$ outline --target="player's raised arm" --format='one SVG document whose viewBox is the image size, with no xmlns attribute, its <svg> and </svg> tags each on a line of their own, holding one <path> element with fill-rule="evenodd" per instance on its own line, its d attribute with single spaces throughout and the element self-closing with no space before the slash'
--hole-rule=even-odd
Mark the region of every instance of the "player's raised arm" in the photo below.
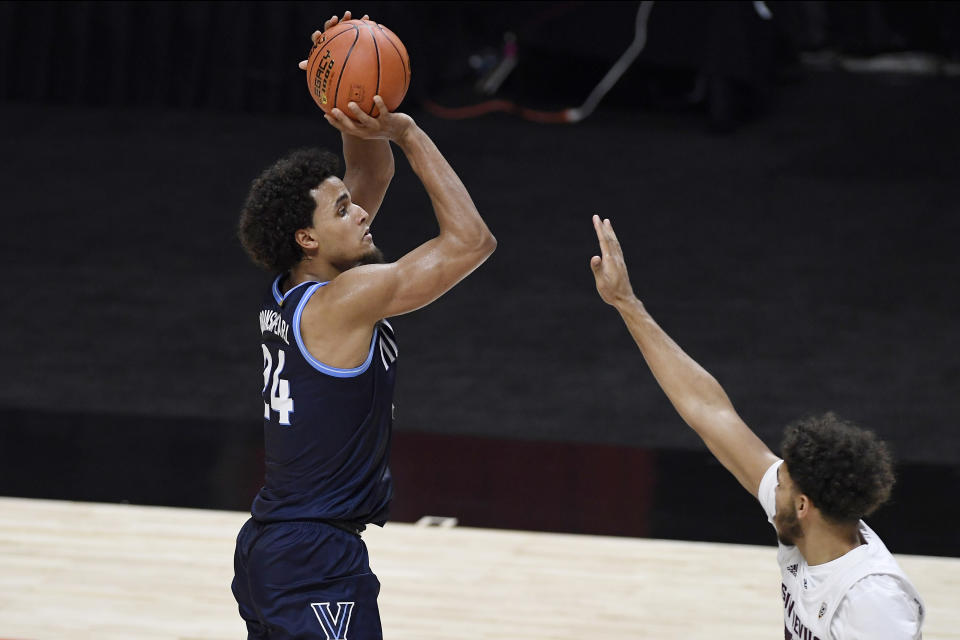
<svg viewBox="0 0 960 640">
<path fill-rule="evenodd" d="M 363 208 L 368 214 L 367 224 L 371 225 L 381 205 L 394 173 L 394 160 L 390 142 L 385 139 L 364 139 L 342 132 L 342 144 L 345 167 L 343 182 L 350 192 L 352 201 Z M 339 23 L 351 20 L 353 14 L 348 10 L 344 14 L 342 19 L 335 15 L 326 21 L 322 30 L 326 31 Z M 322 31 L 316 30 L 311 36 L 311 41 L 315 44 L 322 35 Z M 308 61 L 304 60 L 299 63 L 299 68 L 306 71 Z M 363 15 L 361 20 L 369 20 L 369 15 Z"/>
<path fill-rule="evenodd" d="M 496 248 L 496 241 L 481 217 L 464 185 L 429 137 L 405 114 L 389 112 L 378 95 L 375 102 L 380 115 L 375 118 L 364 113 L 351 102 L 352 118 L 335 108 L 326 117 L 339 131 L 364 139 L 384 138 L 392 141 L 404 152 L 412 168 L 423 184 L 430 198 L 439 228 L 438 235 L 391 264 L 362 266 L 345 272 L 331 287 L 343 291 L 350 315 L 359 320 L 368 320 L 399 315 L 423 307 L 442 295 L 484 262 Z"/>
<path fill-rule="evenodd" d="M 656 323 L 632 289 L 621 248 L 610 221 L 594 216 L 593 223 L 600 245 L 601 255 L 592 257 L 590 265 L 595 277 L 597 289 L 602 299 L 618 310 L 658 383 L 685 422 L 698 433 L 710 450 L 750 493 L 756 497 L 763 473 L 777 458 L 739 417 L 728 397 L 715 378 L 683 351 Z"/>
<path fill-rule="evenodd" d="M 381 139 L 367 140 L 343 133 L 343 153 L 345 164 L 345 171 L 343 182 L 350 192 L 352 200 L 368 213 L 367 223 L 371 225 L 383 201 L 387 189 L 394 175 L 394 158 L 389 141 Z"/>
</svg>

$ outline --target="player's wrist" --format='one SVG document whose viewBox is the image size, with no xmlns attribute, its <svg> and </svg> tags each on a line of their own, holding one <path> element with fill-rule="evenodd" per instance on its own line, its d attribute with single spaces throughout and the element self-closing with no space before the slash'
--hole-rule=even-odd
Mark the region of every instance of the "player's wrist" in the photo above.
<svg viewBox="0 0 960 640">
<path fill-rule="evenodd" d="M 619 292 L 613 296 L 611 304 L 622 314 L 634 313 L 635 312 L 645 313 L 645 309 L 642 303 L 631 289 L 627 291 Z"/>
<path fill-rule="evenodd" d="M 391 135 L 390 139 L 401 148 L 404 152 L 408 152 L 415 144 L 418 135 L 425 135 L 412 118 L 406 115 L 406 122 Z"/>
</svg>

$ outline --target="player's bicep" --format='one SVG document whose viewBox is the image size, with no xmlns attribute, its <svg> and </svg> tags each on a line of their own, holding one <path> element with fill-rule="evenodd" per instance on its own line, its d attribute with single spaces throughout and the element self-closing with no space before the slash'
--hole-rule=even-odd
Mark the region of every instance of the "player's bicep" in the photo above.
<svg viewBox="0 0 960 640">
<path fill-rule="evenodd" d="M 473 246 L 448 238 L 437 237 L 421 245 L 394 263 L 356 267 L 344 273 L 331 285 L 336 307 L 341 310 L 344 322 L 371 321 L 404 314 L 423 307 L 437 299 L 480 265 L 494 249 L 489 241 Z"/>
<path fill-rule="evenodd" d="M 400 315 L 419 309 L 440 297 L 477 268 L 492 253 L 495 243 L 490 236 L 474 244 L 440 236 L 429 241 L 413 250 L 396 262 L 396 283 L 384 311 L 384 317 Z"/>
</svg>

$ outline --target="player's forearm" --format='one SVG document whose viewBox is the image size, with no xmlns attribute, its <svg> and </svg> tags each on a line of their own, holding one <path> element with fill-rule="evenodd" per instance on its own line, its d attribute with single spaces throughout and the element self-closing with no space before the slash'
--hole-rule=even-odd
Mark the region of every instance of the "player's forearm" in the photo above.
<svg viewBox="0 0 960 640">
<path fill-rule="evenodd" d="M 342 133 L 345 167 L 344 182 L 350 191 L 354 201 L 367 211 L 371 224 L 378 211 L 394 174 L 394 160 L 389 141 L 382 139 L 362 139 L 346 133 Z"/>
<path fill-rule="evenodd" d="M 431 200 L 440 230 L 441 237 L 450 237 L 469 247 L 489 247 L 491 252 L 496 241 L 477 210 L 465 186 L 430 138 L 417 125 L 412 125 L 396 143 L 404 152 L 413 170 L 423 184 Z"/>
<path fill-rule="evenodd" d="M 709 444 L 722 434 L 712 433 L 722 421 L 713 419 L 717 414 L 735 411 L 726 393 L 714 377 L 683 351 L 655 321 L 639 300 L 634 297 L 615 305 L 657 381 L 675 408 L 687 424 Z"/>
<path fill-rule="evenodd" d="M 394 156 L 388 140 L 382 139 L 362 139 L 346 133 L 342 133 L 343 152 L 345 163 L 345 175 L 356 174 L 361 174 L 365 177 L 389 183 L 394 173 Z"/>
</svg>

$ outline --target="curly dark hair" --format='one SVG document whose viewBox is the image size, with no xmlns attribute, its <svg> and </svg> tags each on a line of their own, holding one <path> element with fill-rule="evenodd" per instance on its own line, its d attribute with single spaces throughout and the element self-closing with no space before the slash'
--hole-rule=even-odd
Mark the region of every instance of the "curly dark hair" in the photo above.
<svg viewBox="0 0 960 640">
<path fill-rule="evenodd" d="M 782 453 L 790 476 L 798 490 L 809 497 L 825 517 L 835 522 L 854 522 L 872 513 L 889 499 L 894 482 L 893 463 L 888 447 L 872 431 L 860 428 L 830 412 L 820 416 L 806 418 L 789 425 L 785 431 L 782 446 Z"/>
<path fill-rule="evenodd" d="M 312 216 L 317 205 L 310 193 L 324 180 L 338 172 L 339 159 L 329 152 L 313 148 L 293 150 L 265 170 L 253 181 L 240 217 L 238 235 L 242 245 L 253 261 L 260 266 L 277 273 L 289 272 L 303 257 L 303 251 L 295 240 L 295 231 L 312 226 Z"/>
</svg>

